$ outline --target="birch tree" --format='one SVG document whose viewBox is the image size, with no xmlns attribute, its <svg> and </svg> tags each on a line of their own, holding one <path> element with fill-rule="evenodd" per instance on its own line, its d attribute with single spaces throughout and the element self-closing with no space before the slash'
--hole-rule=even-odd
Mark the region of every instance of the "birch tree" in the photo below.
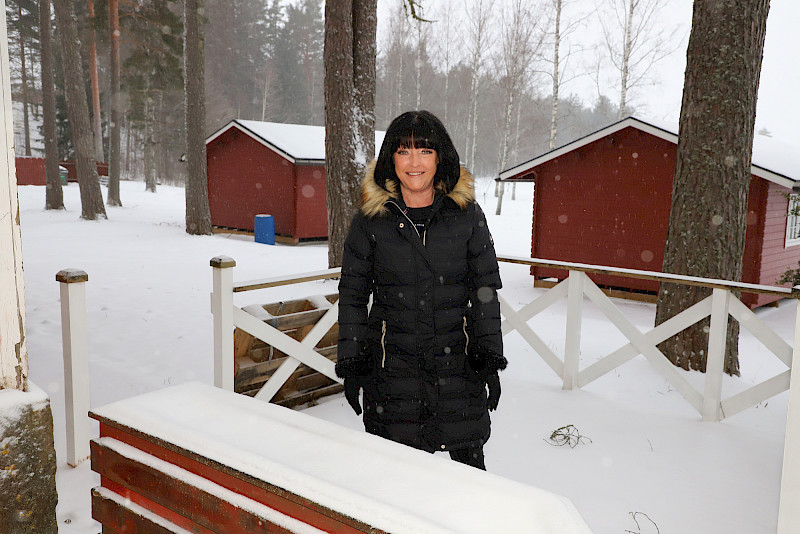
<svg viewBox="0 0 800 534">
<path fill-rule="evenodd" d="M 344 0 L 325 3 L 324 74 L 325 117 L 326 185 L 328 220 L 328 261 L 331 268 L 341 266 L 344 240 L 351 220 L 356 210 L 361 180 L 368 161 L 372 159 L 374 152 L 375 67 L 376 59 L 377 0 Z"/>
<path fill-rule="evenodd" d="M 444 74 L 443 99 L 444 112 L 442 118 L 443 123 L 447 126 L 448 122 L 450 85 L 451 71 L 460 58 L 460 51 L 462 44 L 461 33 L 456 30 L 459 21 L 451 0 L 447 0 L 443 2 L 438 2 L 440 9 L 436 18 L 435 29 L 434 33 L 438 38 L 435 43 L 441 68 Z"/>
<path fill-rule="evenodd" d="M 106 217 L 96 166 L 94 146 L 94 137 L 89 116 L 89 112 L 84 85 L 84 73 L 80 55 L 80 43 L 78 36 L 75 12 L 72 0 L 53 0 L 53 3 L 61 46 L 62 62 L 69 119 L 76 156 L 76 169 L 80 190 L 82 211 L 81 217 L 88 220 Z"/>
<path fill-rule="evenodd" d="M 426 57 L 430 39 L 430 32 L 431 22 L 418 18 L 411 21 L 415 38 L 415 48 L 414 75 L 415 85 L 415 104 L 414 109 L 419 110 L 422 105 L 423 67 L 426 62 Z"/>
<path fill-rule="evenodd" d="M 558 132 L 559 108 L 559 100 L 562 85 L 569 81 L 572 77 L 565 77 L 569 61 L 575 49 L 569 41 L 570 36 L 583 24 L 587 16 L 586 14 L 575 14 L 570 18 L 565 18 L 565 10 L 575 4 L 574 0 L 549 0 L 550 13 L 548 24 L 551 29 L 552 51 L 550 55 L 542 54 L 542 60 L 550 64 L 552 68 L 544 73 L 552 80 L 552 97 L 550 119 L 549 146 L 551 150 L 556 148 Z"/>
<path fill-rule="evenodd" d="M 543 35 L 537 26 L 534 14 L 530 9 L 526 0 L 514 0 L 502 14 L 502 29 L 501 48 L 498 59 L 498 72 L 504 91 L 503 119 L 501 128 L 502 136 L 500 151 L 498 174 L 505 168 L 511 143 L 512 111 L 516 105 L 515 98 L 520 92 L 530 72 L 532 60 L 542 41 L 541 36 Z M 496 216 L 501 214 L 505 187 L 505 182 L 499 182 Z"/>
<path fill-rule="evenodd" d="M 660 25 L 660 14 L 667 5 L 666 0 L 604 0 L 607 9 L 601 13 L 600 20 L 603 37 L 603 43 L 607 58 L 618 78 L 619 104 L 618 119 L 623 118 L 629 111 L 631 90 L 647 83 L 653 83 L 650 76 L 653 66 L 676 50 L 675 29 L 670 30 Z"/>
<path fill-rule="evenodd" d="M 468 65 L 471 70 L 471 77 L 469 98 L 470 122 L 466 160 L 469 167 L 474 169 L 476 156 L 478 135 L 478 102 L 481 77 L 485 71 L 486 61 L 489 54 L 491 41 L 493 37 L 491 33 L 495 0 L 477 0 L 467 9 L 466 18 L 466 31 L 467 39 L 466 46 L 468 57 Z"/>
<path fill-rule="evenodd" d="M 408 65 L 406 56 L 409 48 L 408 43 L 408 36 L 411 30 L 411 26 L 403 6 L 398 4 L 390 12 L 388 26 L 387 38 L 385 43 L 384 64 L 384 77 L 387 82 L 386 91 L 388 95 L 384 112 L 386 119 L 390 120 L 397 116 L 405 110 L 404 88 L 405 70 Z"/>
<path fill-rule="evenodd" d="M 769 0 L 695 0 L 688 49 L 671 207 L 663 268 L 664 272 L 735 281 L 741 281 L 745 235 L 756 105 L 769 4 Z M 708 319 L 661 343 L 660 348 L 674 364 L 683 368 L 705 371 L 708 342 Z M 711 294 L 711 289 L 662 283 L 658 297 L 656 315 L 657 325 Z M 730 320 L 728 326 L 725 372 L 738 376 L 738 322 Z"/>
</svg>

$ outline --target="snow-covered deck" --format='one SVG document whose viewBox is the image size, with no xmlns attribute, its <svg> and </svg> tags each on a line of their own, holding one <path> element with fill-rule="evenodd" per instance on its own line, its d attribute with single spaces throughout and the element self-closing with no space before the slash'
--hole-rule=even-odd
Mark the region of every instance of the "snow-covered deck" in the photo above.
<svg viewBox="0 0 800 534">
<path fill-rule="evenodd" d="M 92 468 L 103 475 L 103 487 L 95 491 L 95 517 L 100 520 L 101 503 L 119 508 L 132 502 L 127 511 L 155 523 L 160 521 L 158 510 L 177 508 L 206 508 L 195 512 L 200 522 L 207 521 L 217 504 L 203 505 L 210 501 L 229 507 L 216 509 L 220 517 L 234 511 L 248 521 L 264 521 L 281 527 L 288 532 L 321 532 L 335 523 L 342 532 L 442 533 L 518 532 L 523 524 L 525 531 L 543 534 L 587 534 L 591 532 L 569 499 L 360 432 L 354 431 L 298 412 L 199 383 L 187 383 L 108 404 L 91 412 L 101 423 L 100 438 L 92 443 Z M 159 485 L 173 484 L 178 490 L 146 488 L 143 479 Z M 195 503 L 187 503 L 187 493 L 201 495 Z M 134 494 L 141 489 L 151 494 L 143 499 Z M 239 532 L 234 524 L 226 532 Z M 150 475 L 131 475 L 132 470 Z M 150 498 L 158 505 L 148 506 Z"/>
</svg>

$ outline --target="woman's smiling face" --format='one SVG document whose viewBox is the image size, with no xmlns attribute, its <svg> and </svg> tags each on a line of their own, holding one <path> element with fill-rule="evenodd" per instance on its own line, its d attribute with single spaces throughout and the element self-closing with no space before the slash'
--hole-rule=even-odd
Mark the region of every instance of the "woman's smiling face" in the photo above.
<svg viewBox="0 0 800 534">
<path fill-rule="evenodd" d="M 413 195 L 420 195 L 428 192 L 433 193 L 433 184 L 438 162 L 438 156 L 435 150 L 430 148 L 399 147 L 393 155 L 394 166 L 396 174 L 401 184 L 401 191 L 405 196 L 407 192 Z"/>
</svg>

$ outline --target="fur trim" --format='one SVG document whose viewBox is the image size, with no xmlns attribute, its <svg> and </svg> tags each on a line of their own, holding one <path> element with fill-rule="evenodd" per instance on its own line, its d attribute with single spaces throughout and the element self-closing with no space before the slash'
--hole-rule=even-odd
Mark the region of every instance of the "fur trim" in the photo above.
<svg viewBox="0 0 800 534">
<path fill-rule="evenodd" d="M 368 217 L 382 216 L 389 212 L 385 204 L 391 199 L 400 199 L 400 194 L 394 180 L 386 180 L 386 188 L 378 185 L 374 178 L 375 162 L 368 166 L 362 181 L 360 212 Z M 475 200 L 474 185 L 474 180 L 470 172 L 462 166 L 459 178 L 452 191 L 446 193 L 463 211 L 467 205 Z M 445 187 L 443 183 L 439 182 L 436 187 L 440 191 L 444 192 Z"/>
</svg>

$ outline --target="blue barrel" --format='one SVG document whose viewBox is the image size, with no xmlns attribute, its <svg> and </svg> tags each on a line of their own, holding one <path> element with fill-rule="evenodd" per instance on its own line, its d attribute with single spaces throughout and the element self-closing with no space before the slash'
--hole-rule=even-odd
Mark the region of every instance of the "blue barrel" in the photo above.
<svg viewBox="0 0 800 534">
<path fill-rule="evenodd" d="M 256 243 L 261 243 L 273 245 L 275 244 L 275 231 L 274 216 L 261 214 L 255 216 L 254 229 Z"/>
</svg>

